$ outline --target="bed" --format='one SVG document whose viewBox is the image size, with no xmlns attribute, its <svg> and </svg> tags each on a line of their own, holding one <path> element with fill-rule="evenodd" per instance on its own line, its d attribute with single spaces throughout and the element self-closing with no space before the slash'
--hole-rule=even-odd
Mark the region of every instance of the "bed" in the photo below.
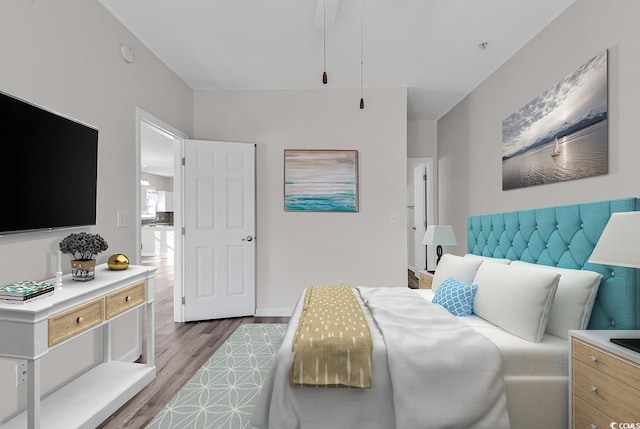
<svg viewBox="0 0 640 429">
<path fill-rule="evenodd" d="M 354 288 L 369 326 L 373 343 L 371 370 L 371 389 L 295 386 L 288 381 L 292 360 L 291 344 L 303 309 L 303 295 L 294 311 L 288 331 L 271 371 L 263 386 L 251 421 L 256 428 L 381 428 L 458 427 L 566 428 L 568 423 L 568 329 L 640 329 L 640 286 L 634 269 L 589 264 L 587 260 L 611 214 L 615 212 L 640 210 L 640 200 L 633 198 L 468 217 L 467 244 L 468 255 L 462 256 L 445 255 L 434 275 L 434 290 L 409 290 L 405 288 Z M 439 325 L 443 311 L 458 324 L 451 329 L 472 331 L 495 346 L 499 356 L 486 359 L 476 351 L 478 346 L 463 346 L 457 351 L 443 352 L 450 345 L 439 345 L 437 350 L 413 349 L 413 343 L 425 343 L 445 329 Z M 442 301 L 443 292 L 478 283 L 470 317 L 451 316 Z M 419 368 L 413 381 L 404 379 L 401 389 L 394 377 L 398 367 Z M 435 367 L 445 356 L 462 356 L 466 363 L 456 362 L 453 374 Z M 396 330 L 391 332 L 378 318 L 396 300 L 400 309 L 389 317 Z M 463 413 L 477 403 L 486 410 L 481 419 Z M 491 387 L 488 395 L 473 393 L 473 386 L 481 382 Z M 471 381 L 469 373 L 488 374 L 488 380 Z M 497 362 L 500 380 L 493 379 L 493 361 Z M 427 320 L 415 316 L 423 313 L 431 318 Z M 427 376 L 431 365 L 437 373 Z M 398 341 L 400 351 L 392 351 Z M 441 305 L 430 303 L 435 298 Z"/>
</svg>

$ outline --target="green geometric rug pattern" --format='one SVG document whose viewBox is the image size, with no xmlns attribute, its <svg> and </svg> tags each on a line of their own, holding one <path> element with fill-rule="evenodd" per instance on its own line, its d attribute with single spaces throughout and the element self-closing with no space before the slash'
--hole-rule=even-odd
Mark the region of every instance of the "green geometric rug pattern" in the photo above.
<svg viewBox="0 0 640 429">
<path fill-rule="evenodd" d="M 238 429 L 251 428 L 250 419 L 262 383 L 272 365 L 274 357 L 281 344 L 287 324 L 242 324 L 238 328 L 155 417 L 147 427 L 154 429 L 187 429 Z"/>
</svg>

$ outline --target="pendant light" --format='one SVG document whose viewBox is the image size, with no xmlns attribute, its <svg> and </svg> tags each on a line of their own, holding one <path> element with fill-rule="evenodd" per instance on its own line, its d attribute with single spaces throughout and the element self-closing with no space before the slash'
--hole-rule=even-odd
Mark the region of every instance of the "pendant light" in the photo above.
<svg viewBox="0 0 640 429">
<path fill-rule="evenodd" d="M 360 34 L 361 38 L 360 61 L 360 91 L 361 95 L 360 102 L 360 106 L 359 104 L 360 109 L 364 109 L 363 86 L 363 0 L 361 0 L 361 30 Z"/>
<path fill-rule="evenodd" d="M 323 70 L 322 83 L 326 85 L 328 81 L 328 78 L 326 70 L 326 0 L 323 0 Z"/>
</svg>

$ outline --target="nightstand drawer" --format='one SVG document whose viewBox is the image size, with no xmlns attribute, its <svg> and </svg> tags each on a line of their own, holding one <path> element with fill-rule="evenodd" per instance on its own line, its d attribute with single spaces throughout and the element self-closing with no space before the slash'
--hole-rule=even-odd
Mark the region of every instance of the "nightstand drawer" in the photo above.
<svg viewBox="0 0 640 429">
<path fill-rule="evenodd" d="M 106 318 L 109 319 L 130 309 L 145 302 L 146 298 L 146 283 L 145 281 L 134 284 L 134 285 L 118 291 L 106 297 Z"/>
<path fill-rule="evenodd" d="M 431 289 L 432 285 L 432 283 L 433 275 L 427 272 L 425 272 L 421 271 L 420 273 L 419 271 L 419 288 L 422 289 Z"/>
<path fill-rule="evenodd" d="M 104 319 L 104 299 L 100 298 L 55 315 L 49 318 L 48 323 L 48 345 L 51 347 L 86 330 L 101 323 Z"/>
<path fill-rule="evenodd" d="M 573 359 L 573 388 L 574 396 L 579 396 L 587 402 L 606 414 L 610 415 L 618 421 L 631 422 L 640 422 L 640 410 L 637 405 L 640 404 L 640 391 L 580 361 Z"/>
<path fill-rule="evenodd" d="M 588 429 L 593 428 L 599 429 L 601 428 L 605 429 L 610 427 L 610 423 L 616 420 L 609 416 L 608 416 L 579 397 L 575 395 L 573 397 L 573 426 L 575 429 L 582 428 Z"/>
<path fill-rule="evenodd" d="M 583 363 L 615 378 L 631 386 L 640 386 L 640 365 L 615 356 L 599 348 L 573 338 L 573 357 Z"/>
</svg>

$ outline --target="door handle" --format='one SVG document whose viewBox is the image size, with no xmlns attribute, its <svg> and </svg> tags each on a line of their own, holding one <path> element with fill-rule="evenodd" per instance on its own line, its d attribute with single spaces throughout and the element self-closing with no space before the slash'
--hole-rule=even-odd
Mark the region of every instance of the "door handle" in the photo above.
<svg viewBox="0 0 640 429">
<path fill-rule="evenodd" d="M 246 241 L 251 242 L 254 238 L 253 236 L 249 235 L 247 237 L 242 239 L 241 241 Z"/>
</svg>

